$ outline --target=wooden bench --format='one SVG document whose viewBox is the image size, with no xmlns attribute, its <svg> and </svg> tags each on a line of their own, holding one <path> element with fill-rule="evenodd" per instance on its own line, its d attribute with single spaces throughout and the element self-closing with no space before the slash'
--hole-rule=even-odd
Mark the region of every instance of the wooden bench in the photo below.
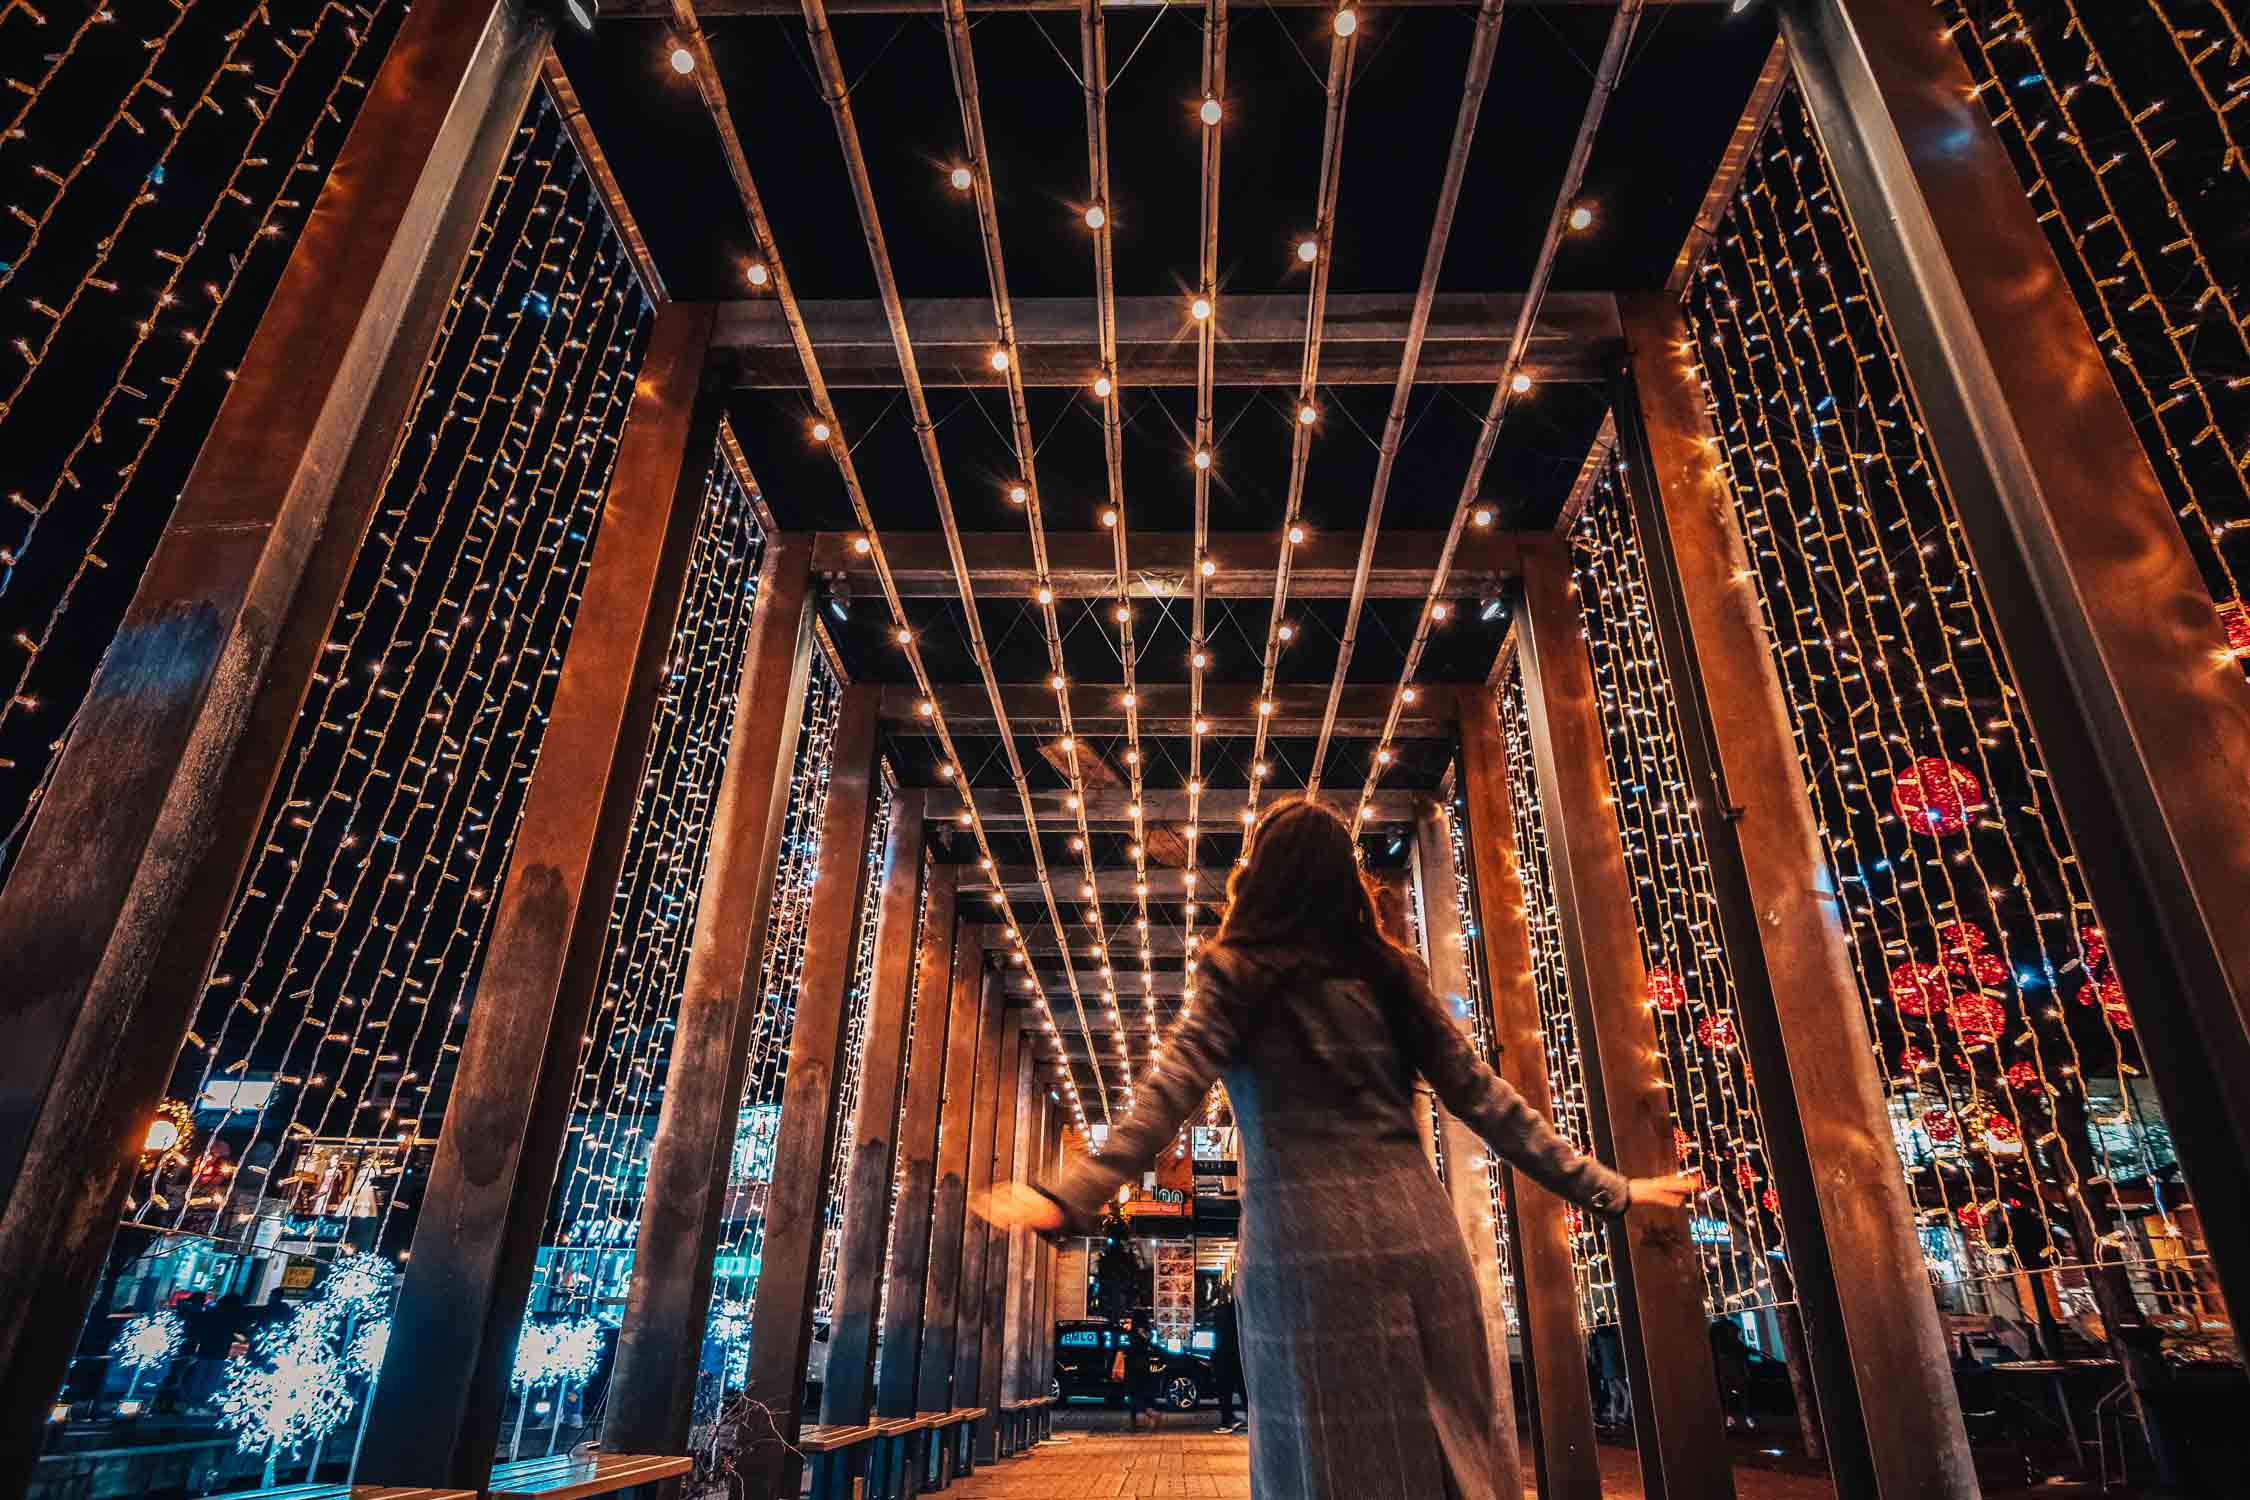
<svg viewBox="0 0 2250 1500">
<path fill-rule="evenodd" d="M 654 1456 L 595 1452 L 581 1459 L 564 1454 L 495 1465 L 487 1494 L 495 1500 L 586 1500 L 689 1473 L 694 1461 L 686 1456 Z"/>
<path fill-rule="evenodd" d="M 943 1490 L 955 1478 L 974 1472 L 973 1442 L 975 1423 L 987 1415 L 987 1409 L 979 1407 L 920 1413 L 916 1419 L 928 1428 L 923 1457 L 923 1487 L 925 1491 Z"/>
<path fill-rule="evenodd" d="M 243 1500 L 475 1500 L 475 1491 L 412 1486 L 350 1485 L 338 1482 L 282 1485 L 239 1493 Z"/>
<path fill-rule="evenodd" d="M 1001 1457 L 1015 1457 L 1051 1435 L 1051 1398 L 1043 1396 L 1003 1402 L 997 1425 L 997 1450 Z"/>
<path fill-rule="evenodd" d="M 852 1500 L 852 1479 L 874 1477 L 867 1473 L 879 1433 L 875 1425 L 812 1424 L 801 1429 L 796 1445 L 809 1459 L 811 1500 Z M 863 1489 L 864 1500 L 876 1500 L 877 1490 L 872 1482 Z"/>
<path fill-rule="evenodd" d="M 926 1471 L 926 1451 L 937 1444 L 937 1418 L 919 1415 L 911 1417 L 878 1420 L 873 1424 L 877 1433 L 868 1466 L 866 1500 L 911 1500 L 919 1491 L 919 1479 Z"/>
</svg>

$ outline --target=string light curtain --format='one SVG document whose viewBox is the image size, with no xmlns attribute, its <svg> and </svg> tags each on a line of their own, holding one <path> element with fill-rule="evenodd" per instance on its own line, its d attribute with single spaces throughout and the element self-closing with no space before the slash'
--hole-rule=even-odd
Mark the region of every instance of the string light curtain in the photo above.
<svg viewBox="0 0 2250 1500">
<path fill-rule="evenodd" d="M 2211 1286 L 2185 1184 L 2135 1042 L 2134 1019 L 2006 667 L 1882 310 L 1800 98 L 1785 96 L 1688 301 L 1712 423 L 1721 444 L 1834 883 L 1849 923 L 1853 957 L 1931 1272 L 1951 1304 L 1981 1311 L 1992 1282 L 2045 1296 L 2018 1275 L 2058 1268 L 2064 1300 L 2094 1294 L 2082 1270 L 2098 1258 L 2129 1271 L 2135 1290 L 2176 1311 L 2192 1311 Z"/>
<path fill-rule="evenodd" d="M 2250 265 L 2240 227 L 2250 220 L 2250 127 L 2236 108 L 2250 86 L 2250 20 L 2235 8 L 2192 0 L 2020 0 L 1946 0 L 1936 8 L 1976 80 L 1976 89 L 2023 177 L 2027 191 L 2216 602 L 2234 658 L 2250 664 L 2250 612 L 2242 593 L 2250 565 Z"/>
<path fill-rule="evenodd" d="M 765 1201 L 772 1179 L 787 1060 L 803 967 L 812 894 L 820 857 L 820 831 L 830 783 L 834 736 L 841 710 L 841 686 L 819 653 L 814 655 L 791 777 L 766 937 L 761 956 L 757 1004 L 714 1266 L 702 1368 L 719 1374 L 698 1384 L 695 1424 L 705 1436 L 719 1419 L 721 1401 L 746 1386 L 752 1302 L 762 1255 Z"/>
<path fill-rule="evenodd" d="M 848 1165 L 856 1131 L 856 1111 L 874 977 L 879 910 L 883 892 L 883 856 L 896 796 L 886 769 L 877 776 L 878 788 L 865 849 L 861 897 L 855 919 L 854 948 L 850 982 L 845 999 L 844 1047 L 836 1096 L 836 1120 L 829 1162 L 829 1188 L 823 1212 L 823 1239 L 816 1291 L 815 1319 L 826 1323 L 833 1311 Z"/>
<path fill-rule="evenodd" d="M 597 1315 L 614 1324 L 626 1295 L 641 1213 L 648 1155 L 659 1115 L 708 859 L 715 804 L 725 767 L 765 541 L 751 498 L 716 449 L 706 473 L 683 602 L 672 632 L 660 698 L 648 740 L 623 870 L 614 895 L 593 1016 L 580 1045 L 569 1129 L 529 1305 L 535 1315 Z"/>
<path fill-rule="evenodd" d="M 566 647 L 650 321 L 651 306 L 556 113 L 543 95 L 531 104 L 472 242 L 302 712 L 168 1092 L 191 1116 L 173 1147 L 144 1157 L 102 1299 L 143 1277 L 262 1302 L 292 1259 L 350 1249 L 403 1258 L 474 993 L 474 982 Z M 189 1245 L 202 1257 L 200 1279 L 179 1272 Z"/>
<path fill-rule="evenodd" d="M 922 960 L 934 864 L 925 852 L 921 856 L 910 991 L 899 1072 L 899 1094 L 892 1124 L 894 1171 L 889 1188 L 891 1207 L 887 1220 L 885 1249 L 881 1264 L 887 1269 L 892 1263 L 898 1229 L 898 1201 L 903 1192 L 906 1166 L 906 1113 L 909 1083 L 916 1062 L 915 1041 L 925 976 Z M 880 1277 L 875 1324 L 877 1349 L 885 1323 L 891 1279 L 887 1273 Z M 923 1066 L 943 1065 L 926 1059 Z"/>
<path fill-rule="evenodd" d="M 61 7 L 0 4 L 0 345 L 0 451 L 8 454 L 0 506 L 0 880 L 38 805 L 54 763 L 301 227 L 406 9 L 403 0 Z"/>
<path fill-rule="evenodd" d="M 1506 741 L 1519 870 L 1524 893 L 1534 983 L 1551 1097 L 1551 1123 L 1578 1151 L 1594 1151 L 1582 1060 L 1562 939 L 1562 929 L 1537 782 L 1525 688 L 1520 670 L 1511 664 L 1499 694 L 1498 711 Z M 1620 1322 L 1610 1247 L 1603 1222 L 1572 1205 L 1567 1214 L 1581 1331 Z"/>
<path fill-rule="evenodd" d="M 1699 1201 L 1695 1227 L 1709 1307 L 1726 1314 L 1775 1302 L 1772 1263 L 1780 1254 L 1779 1201 L 1771 1187 L 1755 1085 L 1740 1049 L 1737 989 L 1718 926 L 1718 902 L 1694 808 L 1671 685 L 1660 660 L 1641 544 L 1619 475 L 1611 465 L 1602 473 L 1574 536 L 1574 577 L 1603 720 L 1605 749 L 1624 854 L 1634 890 L 1636 925 L 1648 985 L 1644 998 L 1661 1040 L 1656 1063 L 1665 1084 L 1680 1169 L 1701 1172 L 1715 1193 Z"/>
<path fill-rule="evenodd" d="M 1486 982 L 1477 902 L 1467 841 L 1466 800 L 1456 794 L 1447 820 L 1451 889 L 1459 910 L 1473 1042 L 1479 1056 L 1496 1065 L 1498 1055 L 1488 986 Z M 1485 1179 L 1502 1292 L 1503 1315 L 1509 1331 L 1520 1331 L 1520 1315 L 1513 1272 L 1514 1258 L 1509 1240 L 1499 1173 L 1493 1170 L 1490 1158 L 1480 1153 L 1473 1166 Z M 1442 1151 L 1443 1130 L 1434 1133 Z M 1456 786 L 1461 779 L 1456 766 Z"/>
</svg>

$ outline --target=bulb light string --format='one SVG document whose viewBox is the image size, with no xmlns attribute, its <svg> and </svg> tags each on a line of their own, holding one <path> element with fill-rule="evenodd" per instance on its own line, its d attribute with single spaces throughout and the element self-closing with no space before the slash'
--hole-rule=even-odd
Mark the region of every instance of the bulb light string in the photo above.
<svg viewBox="0 0 2250 1500">
<path fill-rule="evenodd" d="M 1520 668 L 1511 660 L 1496 702 L 1506 744 L 1518 863 L 1526 904 L 1524 914 L 1531 947 L 1532 973 L 1551 1099 L 1550 1122 L 1580 1152 L 1593 1152 L 1590 1112 L 1562 937 L 1562 928 L 1534 763 L 1526 691 Z M 1610 1243 L 1603 1222 L 1573 1206 L 1566 1213 L 1581 1333 L 1620 1322 Z"/>
<path fill-rule="evenodd" d="M 1466 806 L 1458 793 L 1446 807 L 1447 843 L 1451 864 L 1451 889 L 1459 914 L 1473 1043 L 1480 1057 L 1496 1065 L 1499 1052 L 1484 963 L 1472 864 L 1467 843 Z M 1509 1331 L 1520 1331 L 1521 1321 L 1514 1270 L 1515 1260 L 1510 1238 L 1501 1178 L 1488 1152 L 1479 1151 L 1473 1161 L 1486 1183 L 1488 1222 L 1494 1239 L 1504 1322 Z M 1443 1148 L 1444 1131 L 1436 1128 L 1433 1137 Z M 1434 1115 L 1439 1108 L 1433 1095 L 1430 1105 Z M 1460 777 L 1457 763 L 1453 774 L 1457 785 Z"/>
<path fill-rule="evenodd" d="M 145 518 L 167 514 L 258 320 L 263 303 L 406 7 L 381 0 L 365 5 L 328 4 L 286 27 L 260 5 L 222 36 L 208 10 L 182 3 L 159 28 L 97 6 L 51 51 L 45 12 L 21 3 L 0 12 L 0 57 L 48 60 L 38 78 L 4 77 L 16 107 L 0 131 L 0 290 L 13 294 L 0 334 L 20 367 L 0 377 L 0 436 L 41 434 L 26 450 L 51 454 L 0 499 L 0 630 L 18 651 L 0 707 L 0 874 L 37 809 L 97 665 L 89 655 L 51 650 L 60 633 L 73 642 L 112 635 L 162 529 Z"/>
<path fill-rule="evenodd" d="M 1992 628 L 1886 319 L 1799 97 L 1785 97 L 1688 301 L 1702 381 L 1753 565 L 1751 578 L 1775 649 L 1802 765 L 1850 928 L 1855 965 L 1933 1278 L 1940 1283 L 2010 1278 L 2017 1272 L 2153 1259 L 2152 1240 L 2178 1244 L 2184 1188 L 2132 1035 L 2133 1018 L 2005 665 L 1991 648 Z"/>
<path fill-rule="evenodd" d="M 691 62 L 689 74 L 714 124 L 721 150 L 762 259 L 751 268 L 751 284 L 775 296 L 806 378 L 808 401 L 815 413 L 808 429 L 833 460 L 861 531 L 855 542 L 873 566 L 906 662 L 920 692 L 926 728 L 942 749 L 941 769 L 961 798 L 960 819 L 976 841 L 982 870 L 993 879 L 988 893 L 1008 931 L 1022 931 L 1005 890 L 999 883 L 990 842 L 918 644 L 852 454 L 851 441 L 836 410 L 760 192 L 746 156 L 692 0 L 673 0 L 672 19 L 677 47 Z M 857 188 L 871 205 L 841 73 L 823 9 L 816 5 L 807 20 L 816 55 L 831 83 L 830 102 Z M 950 503 L 940 503 L 940 517 L 956 578 L 962 589 L 973 650 L 977 651 L 1003 742 L 1014 760 L 1013 739 L 986 652 Z M 934 433 L 913 367 L 911 347 L 901 338 L 898 345 L 926 462 L 941 500 L 944 496 L 942 469 L 935 461 Z M 903 333 L 903 319 L 885 251 L 873 256 L 879 279 L 887 289 L 886 305 Z M 1083 1120 L 1083 1102 L 1066 1066 L 1065 1086 L 1074 1115 Z M 1041 875 L 1050 920 L 1059 934 L 1064 931 L 1050 885 Z M 1033 977 L 1033 996 L 1043 1022 L 1052 1019 L 1048 999 Z M 1034 859 L 1045 871 L 1035 821 L 1031 822 Z M 1083 1004 L 1070 975 L 1073 1006 L 1084 1025 Z M 863 226 L 879 244 L 880 224 L 870 217 Z M 1050 1030 L 1045 1039 L 1056 1056 L 1063 1057 L 1059 1041 Z M 1019 772 L 1017 785 L 1030 815 L 1028 789 Z M 1099 1089 L 1096 1098 L 1107 1112 L 1107 1089 Z"/>
<path fill-rule="evenodd" d="M 792 1038 L 821 849 L 820 836 L 831 781 L 834 738 L 842 711 L 842 686 L 817 652 L 811 665 L 778 848 L 770 913 L 760 956 L 756 1012 L 738 1107 L 726 1197 L 716 1248 L 705 1338 L 724 1350 L 722 1389 L 698 1388 L 694 1418 L 699 1429 L 718 1420 L 718 1403 L 746 1378 L 748 1324 L 762 1258 L 766 1194 L 772 1180 L 790 1042 Z"/>
<path fill-rule="evenodd" d="M 863 857 L 861 899 L 855 916 L 854 945 L 844 1024 L 844 1054 L 840 1061 L 834 1109 L 836 1122 L 828 1167 L 828 1191 L 823 1213 L 823 1236 L 816 1287 L 816 1317 L 828 1318 L 833 1312 L 849 1160 L 856 1131 L 856 1115 L 874 977 L 885 849 L 897 796 L 886 765 L 877 777 L 876 798 Z"/>
<path fill-rule="evenodd" d="M 588 1314 L 623 1297 L 624 1256 L 637 1244 L 648 1155 L 661 1105 L 706 871 L 715 809 L 737 710 L 737 694 L 766 539 L 748 492 L 716 448 L 708 465 L 684 598 L 672 635 L 604 946 L 596 1009 L 582 1037 L 572 1096 L 572 1118 L 558 1162 L 557 1189 L 532 1290 L 529 1311 Z"/>
<path fill-rule="evenodd" d="M 2250 306 L 2246 304 L 2239 227 L 2250 214 L 2250 165 L 2233 112 L 2250 86 L 2250 35 L 2224 4 L 2196 6 L 2193 24 L 2180 24 L 2176 0 L 2120 0 L 2095 8 L 2067 0 L 1945 0 L 1935 7 L 1977 82 L 1975 92 L 2000 132 L 2135 425 L 2218 607 L 2231 655 L 2250 671 L 2250 609 L 2243 600 L 2242 575 L 2250 566 Z"/>
<path fill-rule="evenodd" d="M 1718 922 L 1718 904 L 1681 741 L 1676 700 L 1659 656 L 1644 555 L 1617 463 L 1604 464 L 1574 537 L 1575 587 L 1596 684 L 1615 811 L 1635 900 L 1635 919 L 1649 989 L 1643 999 L 1660 1042 L 1655 1061 L 1672 1117 L 1679 1167 L 1702 1173 L 1712 1193 L 1699 1200 L 1699 1216 L 1715 1209 L 1727 1232 L 1711 1229 L 1699 1255 L 1710 1312 L 1719 1315 L 1777 1303 L 1771 1264 L 1782 1255 L 1778 1199 L 1771 1186 L 1756 1086 L 1740 1048 L 1739 995 Z"/>
</svg>

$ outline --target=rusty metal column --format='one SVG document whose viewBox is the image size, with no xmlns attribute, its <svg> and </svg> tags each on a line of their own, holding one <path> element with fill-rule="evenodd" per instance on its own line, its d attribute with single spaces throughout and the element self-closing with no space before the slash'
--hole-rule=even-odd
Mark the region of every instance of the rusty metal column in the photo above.
<svg viewBox="0 0 2250 1500">
<path fill-rule="evenodd" d="M 801 1428 L 832 1154 L 836 1133 L 845 1025 L 866 863 L 863 857 L 873 811 L 880 688 L 870 683 L 844 687 L 831 747 L 828 789 L 817 839 L 829 856 L 821 860 L 811 892 L 771 1176 L 763 1214 L 764 1235 L 751 1312 L 751 1349 L 746 1396 L 770 1413 L 771 1433 L 741 1454 L 739 1468 L 748 1500 L 791 1500 L 798 1493 L 802 1456 L 793 1446 Z"/>
<path fill-rule="evenodd" d="M 927 879 L 926 907 L 916 973 L 915 1024 L 899 1129 L 899 1179 L 890 1262 L 885 1269 L 888 1284 L 876 1385 L 875 1413 L 882 1418 L 910 1417 L 916 1413 L 916 1390 L 924 1333 L 923 1316 L 931 1246 L 931 1212 L 937 1153 L 939 1103 L 945 1076 L 959 866 L 933 863 Z"/>
<path fill-rule="evenodd" d="M 749 1043 L 762 1000 L 758 986 L 812 651 L 810 537 L 769 537 L 738 686 L 727 761 L 715 802 L 704 884 L 672 1042 L 665 1092 L 650 1156 L 631 1280 L 605 1408 L 601 1442 L 611 1452 L 677 1455 L 686 1451 L 718 1239 L 736 1137 Z"/>
<path fill-rule="evenodd" d="M 654 718 L 660 698 L 719 418 L 718 391 L 704 380 L 716 310 L 713 304 L 671 304 L 659 311 L 636 391 L 484 960 L 396 1311 L 385 1365 L 412 1375 L 376 1385 L 358 1473 L 369 1482 L 484 1488 L 490 1473 L 518 1339 L 576 1090 L 577 1057 L 591 1012 Z"/>
<path fill-rule="evenodd" d="M 1027 1399 L 1041 1394 L 1033 1379 L 1036 1321 L 1036 1284 L 1044 1244 L 1034 1232 L 1018 1229 L 1012 1256 L 1010 1319 L 1005 1393 L 1012 1399 Z M 1044 1179 L 1048 1168 L 1046 1132 L 1049 1101 L 1037 1061 L 1038 1035 L 1026 1033 L 1023 1070 L 1025 1077 L 1024 1113 L 1019 1119 L 1015 1180 L 1035 1183 Z"/>
<path fill-rule="evenodd" d="M 1682 746 L 1718 903 L 1717 924 L 1741 998 L 1736 1012 L 1754 1077 L 1833 1480 L 1840 1498 L 1973 1496 L 1977 1489 L 1956 1392 L 1850 960 L 1842 908 L 1818 877 L 1826 860 L 1744 544 L 1691 362 L 1690 338 L 1675 299 L 1657 293 L 1620 298 L 1631 371 L 1614 389 L 1613 411 L 1648 578 L 1654 628 L 1680 721 Z"/>
<path fill-rule="evenodd" d="M 1507 750 L 1490 690 L 1469 687 L 1461 692 L 1460 760 L 1477 927 L 1495 1030 L 1496 1070 L 1541 1116 L 1552 1118 L 1553 1104 L 1533 973 L 1532 944 L 1519 865 Z M 1514 1259 L 1537 1492 L 1545 1500 L 1599 1500 L 1601 1493 L 1594 1422 L 1573 1270 L 1567 1205 L 1537 1187 L 1520 1193 L 1513 1170 L 1503 1170 L 1502 1187 Z"/>
<path fill-rule="evenodd" d="M 1632 1177 L 1659 1176 L 1678 1170 L 1668 1094 L 1656 1064 L 1660 1043 L 1648 1008 L 1635 905 L 1612 799 L 1600 709 L 1567 554 L 1559 546 L 1527 559 L 1518 639 L 1535 761 L 1595 1143 L 1601 1155 Z M 1640 1466 L 1647 1500 L 1725 1500 L 1734 1489 L 1708 1335 L 1701 1267 L 1684 1209 L 1666 1213 L 1640 1209 L 1610 1227 L 1619 1309 L 1632 1387 Z"/>
<path fill-rule="evenodd" d="M 977 1056 L 986 1004 L 984 951 L 973 930 L 964 925 L 954 940 L 948 1027 L 923 1308 L 922 1343 L 915 1398 L 919 1412 L 940 1412 L 952 1409 L 952 1380 L 959 1347 L 964 1229 L 977 1074 Z"/>
<path fill-rule="evenodd" d="M 1513 1388 L 1506 1339 L 1506 1302 L 1500 1268 L 1489 1173 L 1498 1170 L 1497 1160 L 1489 1162 L 1486 1144 L 1449 1111 L 1439 1111 L 1448 1194 L 1467 1249 L 1483 1307 L 1494 1372 L 1496 1402 L 1493 1417 L 1507 1472 L 1497 1479 L 1503 1494 L 1520 1490 L 1521 1457 L 1515 1423 Z M 1471 989 L 1465 923 L 1456 888 L 1449 814 L 1443 804 L 1431 799 L 1418 807 L 1414 827 L 1414 876 L 1423 916 L 1422 933 L 1434 989 L 1449 1001 L 1457 1025 L 1474 1040 L 1474 1020 L 1465 1008 Z"/>
<path fill-rule="evenodd" d="M 489 2 L 418 8 L 405 19 L 308 218 L 115 638 L 95 677 L 0 901 L 0 946 L 11 972 L 0 1005 L 10 1042 L 0 1060 L 0 1454 L 0 1490 L 27 1485 L 44 1423 L 114 1235 L 136 1150 L 176 1061 L 263 811 L 448 300 L 538 74 L 547 28 L 519 7 Z"/>
<path fill-rule="evenodd" d="M 2230 659 L 2217 614 L 2114 383 L 1954 45 L 1926 13 L 1882 0 L 1791 0 L 1779 8 L 1794 67 L 1885 310 L 2063 818 L 2078 849 L 2101 853 L 2079 864 L 2105 929 L 2228 1302 L 2250 1306 L 2250 1097 L 2250 924 L 2240 921 L 2250 874 L 2250 686 Z M 2237 1347 L 2250 1348 L 2238 1315 Z"/>
<path fill-rule="evenodd" d="M 886 843 L 873 981 L 860 1051 L 860 1077 L 843 1199 L 829 1355 L 820 1408 L 823 1423 L 863 1425 L 872 1412 L 876 1325 L 886 1271 L 884 1256 L 891 1225 L 898 1116 L 918 939 L 917 929 L 924 858 L 924 814 L 919 796 L 903 790 L 894 798 Z"/>
<path fill-rule="evenodd" d="M 969 1142 L 965 1202 L 974 1202 L 990 1192 L 999 1123 L 1004 1041 L 1008 1035 L 1008 998 L 1003 981 L 994 975 L 984 980 L 985 1007 L 979 1033 L 974 1083 L 975 1098 Z M 956 1409 L 977 1405 L 985 1337 L 985 1275 L 991 1235 L 987 1221 L 971 1213 L 964 1215 L 957 1303 L 956 1356 L 950 1399 Z"/>
<path fill-rule="evenodd" d="M 996 1462 L 1000 1455 L 998 1442 L 1008 1326 L 1008 1283 L 1015 1246 L 1015 1234 L 985 1225 L 986 1248 L 975 1404 L 986 1408 L 989 1415 L 976 1437 L 979 1462 Z M 1023 1034 L 1011 1017 L 1006 1026 L 999 1055 L 992 1162 L 985 1175 L 987 1190 L 994 1181 L 1013 1179 L 1018 1128 L 1027 1108 L 1023 1092 Z"/>
</svg>

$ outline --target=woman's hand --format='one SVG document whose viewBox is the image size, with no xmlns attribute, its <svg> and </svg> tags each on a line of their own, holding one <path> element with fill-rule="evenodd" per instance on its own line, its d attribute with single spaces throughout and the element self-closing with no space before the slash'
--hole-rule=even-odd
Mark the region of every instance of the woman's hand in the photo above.
<svg viewBox="0 0 2250 1500">
<path fill-rule="evenodd" d="M 969 1206 L 974 1213 L 994 1226 L 1004 1230 L 1027 1228 L 1040 1233 L 1055 1232 L 1065 1227 L 1063 1211 L 1052 1199 L 1023 1183 L 1012 1182 L 998 1186 L 990 1193 L 972 1200 Z"/>
<path fill-rule="evenodd" d="M 1646 1207 L 1651 1208 L 1676 1209 L 1686 1204 L 1704 1189 L 1700 1173 L 1687 1172 L 1652 1178 L 1636 1178 L 1631 1181 L 1628 1212 Z"/>
</svg>

